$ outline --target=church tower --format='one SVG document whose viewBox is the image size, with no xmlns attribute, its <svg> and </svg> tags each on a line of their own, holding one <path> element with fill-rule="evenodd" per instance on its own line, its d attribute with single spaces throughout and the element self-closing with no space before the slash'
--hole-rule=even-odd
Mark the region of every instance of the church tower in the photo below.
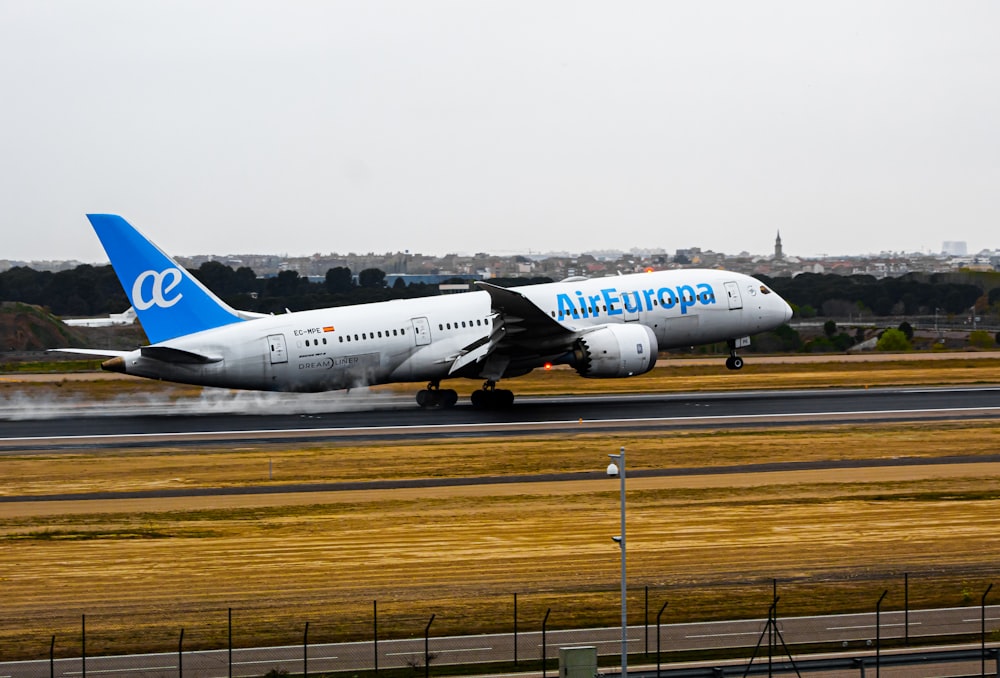
<svg viewBox="0 0 1000 678">
<path fill-rule="evenodd" d="M 778 230 L 777 235 L 775 242 L 773 260 L 783 260 L 783 252 L 781 239 L 780 234 Z"/>
</svg>

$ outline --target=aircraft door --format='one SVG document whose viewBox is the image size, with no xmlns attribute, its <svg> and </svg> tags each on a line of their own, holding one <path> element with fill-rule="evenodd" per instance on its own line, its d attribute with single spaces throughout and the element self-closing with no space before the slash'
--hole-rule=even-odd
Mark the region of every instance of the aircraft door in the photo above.
<svg viewBox="0 0 1000 678">
<path fill-rule="evenodd" d="M 623 292 L 620 297 L 622 305 L 623 317 L 624 322 L 634 322 L 639 320 L 640 302 L 640 296 L 639 292 Z"/>
<path fill-rule="evenodd" d="M 288 362 L 285 339 L 283 334 L 277 334 L 267 336 L 270 354 L 270 362 L 272 365 Z"/>
<path fill-rule="evenodd" d="M 427 317 L 411 318 L 412 328 L 416 346 L 428 345 L 431 343 L 430 326 Z"/>
<path fill-rule="evenodd" d="M 742 309 L 743 305 L 740 290 L 737 282 L 726 282 L 724 284 L 727 294 L 729 306 L 730 310 Z"/>
</svg>

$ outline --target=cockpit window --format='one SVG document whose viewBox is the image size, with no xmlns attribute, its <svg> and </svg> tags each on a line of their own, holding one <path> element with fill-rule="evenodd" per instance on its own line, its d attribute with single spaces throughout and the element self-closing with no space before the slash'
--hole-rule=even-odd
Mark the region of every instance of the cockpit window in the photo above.
<svg viewBox="0 0 1000 678">
<path fill-rule="evenodd" d="M 762 285 L 760 286 L 760 290 L 764 295 L 769 294 L 772 292 L 766 286 Z"/>
</svg>

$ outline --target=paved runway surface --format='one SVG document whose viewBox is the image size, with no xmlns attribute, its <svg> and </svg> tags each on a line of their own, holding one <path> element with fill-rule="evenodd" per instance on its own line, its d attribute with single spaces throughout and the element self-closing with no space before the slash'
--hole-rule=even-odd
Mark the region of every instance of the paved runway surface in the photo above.
<svg viewBox="0 0 1000 678">
<path fill-rule="evenodd" d="M 69 446 L 113 443 L 144 445 L 170 439 L 173 443 L 211 439 L 218 441 L 355 438 L 360 439 L 447 435 L 522 434 L 526 432 L 552 432 L 564 429 L 596 431 L 618 429 L 641 430 L 772 425 L 796 425 L 829 422 L 915 421 L 920 420 L 1000 417 L 1000 387 L 913 388 L 777 391 L 722 393 L 585 396 L 520 398 L 510 410 L 480 411 L 466 405 L 443 411 L 426 411 L 394 399 L 383 400 L 381 405 L 369 410 L 312 414 L 198 414 L 178 406 L 176 414 L 147 414 L 142 407 L 119 409 L 101 416 L 68 413 L 53 418 L 0 420 L 0 450 L 29 450 L 36 447 Z"/>
</svg>

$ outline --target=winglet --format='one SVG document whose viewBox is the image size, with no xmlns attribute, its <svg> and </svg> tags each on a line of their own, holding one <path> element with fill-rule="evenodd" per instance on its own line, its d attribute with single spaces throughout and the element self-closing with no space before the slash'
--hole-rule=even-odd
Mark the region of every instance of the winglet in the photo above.
<svg viewBox="0 0 1000 678">
<path fill-rule="evenodd" d="M 224 303 L 180 265 L 120 216 L 111 214 L 87 214 L 89 219 L 102 244 L 150 342 L 155 343 L 241 321 L 242 317 L 233 309 Z"/>
</svg>

